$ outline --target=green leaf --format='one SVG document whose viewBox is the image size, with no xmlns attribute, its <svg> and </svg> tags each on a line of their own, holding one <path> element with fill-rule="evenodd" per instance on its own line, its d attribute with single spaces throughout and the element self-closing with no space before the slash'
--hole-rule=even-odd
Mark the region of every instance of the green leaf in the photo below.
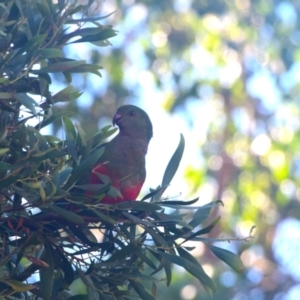
<svg viewBox="0 0 300 300">
<path fill-rule="evenodd" d="M 66 22 L 66 24 L 77 24 L 82 22 L 86 23 L 84 22 L 94 22 L 108 18 L 110 16 L 116 12 L 113 12 L 101 17 L 92 17 L 77 19 L 71 19 Z"/>
<path fill-rule="evenodd" d="M 193 238 L 198 236 L 201 235 L 209 233 L 213 229 L 220 219 L 221 218 L 220 216 L 216 218 L 211 224 L 206 227 L 199 230 L 193 233 L 187 238 L 186 238 L 184 242 L 188 240 L 193 240 Z"/>
<path fill-rule="evenodd" d="M 111 262 L 120 261 L 127 258 L 127 257 L 131 255 L 136 251 L 137 247 L 135 244 L 131 243 L 129 243 L 129 244 L 123 247 L 119 250 L 116 251 L 107 261 L 107 262 Z"/>
<path fill-rule="evenodd" d="M 92 42 L 105 40 L 109 38 L 113 37 L 117 35 L 116 31 L 110 27 L 105 27 L 107 28 L 86 28 L 81 30 L 81 34 L 76 34 L 79 35 L 83 35 L 83 37 L 74 41 L 70 42 L 73 43 Z M 87 34 L 91 29 L 98 32 L 94 34 Z M 82 31 L 86 29 L 87 30 L 86 33 Z"/>
<path fill-rule="evenodd" d="M 31 156 L 28 160 L 31 161 L 35 161 L 39 162 L 43 161 L 47 159 L 51 159 L 61 157 L 66 155 L 67 153 L 63 150 L 59 150 L 52 148 L 40 153 Z"/>
<path fill-rule="evenodd" d="M 128 231 L 128 227 L 123 225 L 119 224 L 119 227 L 122 232 L 123 232 L 126 237 L 126 238 L 130 240 L 130 242 L 134 243 L 137 241 L 135 240 L 136 234 L 136 226 L 135 224 L 133 225 L 128 226 L 130 227 Z M 141 240 L 138 242 L 141 242 L 142 238 Z"/>
<path fill-rule="evenodd" d="M 145 231 L 149 233 L 153 239 L 156 245 L 161 246 L 165 246 L 163 247 L 168 248 L 169 246 L 167 242 L 163 237 L 161 234 L 157 233 L 154 229 L 147 227 L 143 227 Z"/>
<path fill-rule="evenodd" d="M 51 298 L 52 291 L 54 280 L 54 262 L 52 253 L 51 249 L 51 245 L 47 244 L 45 244 L 45 248 L 41 258 L 45 262 L 50 266 L 47 268 L 41 268 L 40 273 L 40 278 L 42 294 L 42 299 L 46 300 L 50 300 Z"/>
<path fill-rule="evenodd" d="M 69 286 L 74 280 L 74 271 L 70 261 L 69 261 L 63 253 L 62 249 L 58 248 L 54 250 L 55 251 L 58 257 L 61 259 L 62 263 L 61 267 L 64 274 L 64 279 Z"/>
<path fill-rule="evenodd" d="M 70 300 L 90 300 L 88 296 L 89 295 L 83 294 L 77 294 L 79 295 L 72 296 L 69 298 L 67 299 Z"/>
<path fill-rule="evenodd" d="M 134 253 L 145 263 L 150 267 L 155 270 L 156 269 L 156 265 L 153 262 L 148 256 L 139 250 Z"/>
<path fill-rule="evenodd" d="M 11 175 L 5 178 L 6 179 L 1 179 L 0 182 L 0 189 L 2 188 L 6 188 L 12 184 L 13 183 L 17 181 L 21 176 L 21 174 L 19 173 L 15 175 Z"/>
<path fill-rule="evenodd" d="M 98 65 L 94 64 L 86 64 L 76 67 L 73 68 L 68 71 L 71 73 L 92 73 L 99 76 L 100 77 L 102 77 L 101 72 L 100 74 L 99 69 L 102 69 L 102 67 Z"/>
<path fill-rule="evenodd" d="M 166 285 L 169 286 L 170 286 L 172 279 L 172 273 L 171 264 L 167 259 L 163 258 L 163 260 L 162 264 L 165 270 L 166 278 Z"/>
<path fill-rule="evenodd" d="M 36 106 L 38 106 L 37 102 L 32 98 L 25 93 L 18 93 L 14 95 L 14 97 L 16 100 L 27 108 L 35 115 L 37 114 L 35 107 Z"/>
<path fill-rule="evenodd" d="M 42 59 L 57 58 L 57 57 L 62 58 L 63 56 L 62 50 L 61 49 L 51 48 L 47 48 L 43 49 L 38 49 L 36 53 L 41 56 Z"/>
<path fill-rule="evenodd" d="M 170 261 L 165 258 L 166 257 L 160 257 L 162 256 L 158 253 L 150 249 L 148 249 L 153 256 L 161 263 L 159 265 L 150 275 L 157 273 L 164 268 L 165 270 L 166 278 L 166 282 L 167 286 L 169 286 L 172 280 L 172 272 L 171 265 Z"/>
<path fill-rule="evenodd" d="M 12 99 L 14 94 L 12 93 L 4 92 L 0 92 L 0 99 L 5 99 L 3 100 Z"/>
<path fill-rule="evenodd" d="M 122 209 L 140 211 L 147 211 L 162 210 L 162 209 L 159 205 L 152 203 L 145 202 L 139 201 L 124 201 L 119 203 L 114 206 L 115 207 L 118 209 Z"/>
<path fill-rule="evenodd" d="M 189 222 L 189 226 L 190 225 L 194 228 L 199 225 L 201 224 L 208 218 L 212 208 L 216 205 L 216 202 L 211 202 L 197 209 L 197 210 L 193 216 L 193 219 Z"/>
<path fill-rule="evenodd" d="M 189 201 L 172 200 L 164 201 L 157 202 L 158 205 L 172 207 L 176 208 L 179 204 L 179 206 L 184 206 L 191 205 L 195 203 L 200 199 L 198 197 L 194 199 Z"/>
<path fill-rule="evenodd" d="M 153 226 L 153 224 L 151 222 L 145 221 L 131 214 L 126 212 L 125 210 L 124 212 L 122 212 L 123 215 L 134 222 L 134 223 L 138 224 L 142 224 L 146 226 Z"/>
<path fill-rule="evenodd" d="M 64 112 L 58 112 L 50 117 L 46 116 L 45 115 L 45 120 L 44 120 L 40 123 L 35 126 L 36 129 L 40 129 L 53 123 L 58 120 L 61 120 L 61 117 L 64 116 L 70 116 L 74 114 L 74 112 L 66 111 Z"/>
<path fill-rule="evenodd" d="M 216 288 L 213 282 L 210 277 L 206 274 L 201 266 L 193 263 L 185 258 L 170 254 L 157 250 L 157 253 L 169 260 L 171 262 L 182 267 L 188 272 L 195 277 L 204 285 L 205 285 L 213 291 L 216 292 Z"/>
<path fill-rule="evenodd" d="M 51 64 L 50 66 L 36 70 L 32 70 L 31 72 L 35 74 L 48 73 L 52 73 L 63 72 L 68 71 L 69 73 L 72 68 L 85 65 L 86 62 L 83 60 L 79 60 L 77 61 L 73 60 L 71 61 L 64 61 L 57 63 Z"/>
<path fill-rule="evenodd" d="M 70 175 L 73 169 L 74 168 L 68 167 L 70 168 L 67 168 L 63 170 L 59 173 L 58 186 L 61 187 L 66 181 Z"/>
<path fill-rule="evenodd" d="M 111 183 L 106 183 L 108 184 L 91 184 L 75 185 L 74 187 L 78 188 L 82 190 L 92 192 L 93 196 L 97 196 L 105 194 L 105 196 L 108 192 L 111 186 Z"/>
<path fill-rule="evenodd" d="M 99 221 L 103 221 L 109 224 L 110 224 L 114 225 L 118 223 L 119 222 L 115 220 L 106 215 L 95 209 L 91 209 L 91 211 L 99 217 Z"/>
<path fill-rule="evenodd" d="M 97 132 L 87 143 L 87 150 L 90 149 L 94 150 L 105 145 L 105 142 L 103 145 L 103 141 L 107 138 L 114 134 L 118 129 L 116 128 L 112 128 L 111 124 L 101 129 L 101 131 Z M 85 152 L 85 156 L 89 155 L 88 151 L 86 154 Z"/>
<path fill-rule="evenodd" d="M 196 258 L 193 256 L 187 251 L 180 247 L 178 247 L 176 248 L 180 256 L 186 259 L 191 262 L 191 263 L 196 265 L 204 271 L 202 267 Z M 205 290 L 208 294 L 211 298 L 212 296 L 212 292 L 210 288 L 206 285 L 204 284 L 203 286 Z"/>
<path fill-rule="evenodd" d="M 138 281 L 131 279 L 128 280 L 133 288 L 141 298 L 141 299 L 146 300 L 155 300 L 155 298 L 147 292 L 143 286 Z"/>
<path fill-rule="evenodd" d="M 68 221 L 74 223 L 83 224 L 84 222 L 84 220 L 78 215 L 70 211 L 64 209 L 60 207 L 53 205 L 47 205 L 47 209 L 48 208 L 54 212 L 61 216 Z M 42 206 L 41 209 L 43 210 Z"/>
<path fill-rule="evenodd" d="M 5 173 L 13 167 L 9 164 L 4 162 L 0 162 L 0 174 L 3 173 Z"/>
<path fill-rule="evenodd" d="M 206 244 L 209 248 L 214 254 L 216 256 L 227 264 L 234 270 L 239 273 L 240 273 L 244 270 L 244 266 L 240 258 L 235 254 L 227 250 L 208 244 Z"/>
<path fill-rule="evenodd" d="M 33 51 L 40 47 L 40 46 L 44 41 L 46 37 L 46 35 L 37 35 L 32 38 L 23 46 L 16 52 L 15 56 L 16 58 L 20 56 L 26 52 Z"/>
<path fill-rule="evenodd" d="M 16 271 L 20 262 L 23 257 L 27 247 L 40 245 L 40 242 L 37 237 L 35 233 L 33 233 L 28 239 L 23 242 L 18 250 L 18 253 L 17 258 L 15 262 L 16 267 L 15 268 Z"/>
<path fill-rule="evenodd" d="M 181 133 L 180 137 L 180 141 L 177 148 L 172 157 L 167 167 L 163 177 L 162 183 L 162 187 L 165 187 L 169 185 L 178 168 L 180 162 L 183 154 L 185 143 L 183 135 Z"/>
<path fill-rule="evenodd" d="M 53 101 L 54 103 L 63 102 L 69 102 L 78 98 L 82 95 L 82 92 L 75 90 L 73 86 L 67 86 L 67 87 L 60 91 L 54 95 L 53 96 Z"/>
<path fill-rule="evenodd" d="M 66 116 L 64 116 L 62 120 L 63 127 L 66 135 L 67 145 L 68 150 L 69 154 L 73 159 L 77 164 L 78 159 L 77 152 L 76 140 L 77 134 L 74 126 L 71 120 Z"/>
<path fill-rule="evenodd" d="M 153 197 L 157 194 L 162 190 L 162 187 L 159 186 L 158 188 L 154 189 L 150 189 L 150 193 L 147 194 L 140 200 L 143 201 L 145 200 Z M 158 202 L 161 203 L 165 203 L 163 202 Z"/>
<path fill-rule="evenodd" d="M 163 177 L 162 184 L 161 183 L 162 188 L 161 192 L 157 194 L 153 197 L 154 201 L 159 199 L 163 193 L 166 188 L 168 187 L 174 176 L 177 170 L 183 154 L 185 143 L 185 141 L 183 136 L 181 133 L 180 137 L 180 141 L 176 150 L 175 151 L 168 164 Z"/>
<path fill-rule="evenodd" d="M 25 284 L 21 282 L 15 280 L 11 280 L 7 279 L 8 280 L 0 279 L 0 282 L 2 282 L 10 286 L 14 291 L 19 292 L 26 292 L 31 290 L 35 288 L 35 286 L 29 284 Z"/>
<path fill-rule="evenodd" d="M 177 243 L 176 246 L 177 246 L 176 250 L 177 250 L 179 255 L 184 258 L 190 261 L 191 263 L 201 267 L 201 266 L 197 259 L 193 256 L 187 251 L 182 248 L 183 247 L 178 247 Z"/>
<path fill-rule="evenodd" d="M 100 158 L 104 151 L 104 148 L 99 148 L 101 149 L 96 150 L 85 159 L 81 164 L 77 166 L 72 170 L 71 175 L 66 183 L 64 188 L 67 190 L 79 179 L 85 174 L 88 172 L 91 172 L 92 169 Z"/>
<path fill-rule="evenodd" d="M 82 127 L 78 124 L 74 124 L 74 126 L 76 129 L 77 136 L 76 143 L 78 147 L 79 148 L 81 149 L 84 145 L 85 147 L 87 143 L 86 142 L 86 134 Z"/>
<path fill-rule="evenodd" d="M 51 10 L 47 1 L 45 0 L 37 0 L 37 6 L 42 16 L 47 18 L 52 19 Z"/>
</svg>

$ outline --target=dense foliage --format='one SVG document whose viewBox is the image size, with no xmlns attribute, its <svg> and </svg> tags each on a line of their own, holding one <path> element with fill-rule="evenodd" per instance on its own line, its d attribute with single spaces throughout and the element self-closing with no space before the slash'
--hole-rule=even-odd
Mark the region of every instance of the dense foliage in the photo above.
<svg viewBox="0 0 300 300">
<path fill-rule="evenodd" d="M 49 0 L 31 1 L 3 0 L 0 4 L 0 49 L 1 53 L 0 102 L 0 153 L 1 157 L 0 166 L 1 210 L 0 225 L 0 296 L 7 299 L 37 297 L 45 299 L 128 299 L 134 294 L 143 299 L 154 299 L 156 294 L 156 283 L 159 279 L 153 275 L 163 270 L 163 279 L 168 287 L 171 283 L 175 264 L 180 266 L 200 281 L 209 295 L 217 289 L 199 262 L 189 252 L 193 249 L 184 245 L 188 241 L 202 241 L 211 252 L 238 272 L 242 272 L 243 266 L 239 258 L 231 252 L 212 245 L 215 240 L 206 236 L 218 222 L 220 217 L 209 219 L 210 211 L 222 201 L 215 201 L 203 206 L 195 206 L 196 200 L 169 200 L 162 197 L 164 191 L 173 178 L 183 154 L 184 146 L 183 136 L 167 167 L 160 187 L 153 190 L 140 201 L 126 201 L 115 206 L 101 205 L 101 200 L 110 187 L 110 182 L 95 187 L 81 182 L 82 177 L 86 177 L 103 152 L 99 145 L 116 130 L 107 126 L 88 139 L 81 126 L 71 123 L 70 112 L 52 111 L 52 107 L 58 102 L 72 102 L 82 94 L 70 85 L 52 95 L 52 73 L 61 73 L 67 82 L 71 83 L 74 73 L 91 73 L 101 76 L 99 64 L 90 64 L 83 60 L 76 60 L 64 57 L 62 50 L 65 45 L 77 43 L 79 49 L 83 43 L 89 42 L 99 46 L 108 44 L 108 39 L 117 34 L 111 26 L 99 24 L 103 17 L 84 16 L 90 4 L 77 6 L 61 0 L 56 4 Z M 43 130 L 47 125 L 59 123 L 64 129 L 64 138 L 44 134 Z M 75 296 L 68 288 L 80 278 L 85 286 L 85 292 Z M 87 190 L 96 191 L 96 196 L 88 197 L 83 193 Z M 151 292 L 145 288 L 145 282 L 153 282 Z"/>
<path fill-rule="evenodd" d="M 85 129 L 90 126 L 84 122 L 88 118 L 96 119 L 95 112 L 100 111 L 107 114 L 123 101 L 141 102 L 148 112 L 163 115 L 161 111 L 170 112 L 168 123 L 172 122 L 169 132 L 164 131 L 167 137 L 174 131 L 184 132 L 187 147 L 198 147 L 198 151 L 187 160 L 185 177 L 189 189 L 183 190 L 183 184 L 177 189 L 185 194 L 191 190 L 203 201 L 221 198 L 225 205 L 222 211 L 222 217 L 213 234 L 228 236 L 245 236 L 252 225 L 256 224 L 255 240 L 251 243 L 240 243 L 222 244 L 229 249 L 233 249 L 240 254 L 246 268 L 243 276 L 238 276 L 229 269 L 220 267 L 211 255 L 202 248 L 192 253 L 205 262 L 205 268 L 210 271 L 218 290 L 213 299 L 255 300 L 260 299 L 300 299 L 299 284 L 299 266 L 300 198 L 300 165 L 299 44 L 300 9 L 298 0 L 280 1 L 234 0 L 198 1 L 119 0 L 102 3 L 100 12 L 118 11 L 108 19 L 117 25 L 119 36 L 112 40 L 113 47 L 93 51 L 92 62 L 100 58 L 108 73 L 100 91 L 92 88 L 85 80 L 77 80 L 78 87 L 86 87 L 92 103 L 88 108 L 81 104 L 69 105 L 67 109 L 81 109 L 80 122 Z M 162 289 L 164 298 L 180 297 L 186 300 L 193 294 L 196 300 L 207 299 L 198 282 L 190 277 L 180 273 L 173 275 L 173 289 Z M 167 122 L 163 122 L 156 137 L 167 127 Z"/>
</svg>

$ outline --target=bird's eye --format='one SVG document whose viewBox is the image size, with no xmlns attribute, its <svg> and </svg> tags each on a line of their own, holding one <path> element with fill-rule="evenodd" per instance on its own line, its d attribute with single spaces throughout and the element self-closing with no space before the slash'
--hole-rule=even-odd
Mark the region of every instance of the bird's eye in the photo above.
<svg viewBox="0 0 300 300">
<path fill-rule="evenodd" d="M 129 113 L 130 116 L 135 116 L 136 114 L 137 113 L 133 110 L 129 111 Z"/>
</svg>

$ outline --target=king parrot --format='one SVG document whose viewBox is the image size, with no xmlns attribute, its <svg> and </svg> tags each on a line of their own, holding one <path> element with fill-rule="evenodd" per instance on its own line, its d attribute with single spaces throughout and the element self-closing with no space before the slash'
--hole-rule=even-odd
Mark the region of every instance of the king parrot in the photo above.
<svg viewBox="0 0 300 300">
<path fill-rule="evenodd" d="M 146 175 L 145 162 L 145 157 L 148 149 L 148 145 L 153 133 L 152 124 L 149 117 L 145 111 L 133 105 L 124 105 L 118 108 L 113 118 L 113 124 L 119 126 L 119 132 L 112 140 L 104 144 L 104 152 L 95 166 L 92 170 L 89 180 L 89 184 L 101 184 L 101 174 L 108 177 L 113 187 L 119 191 L 121 194 L 115 197 L 105 195 L 101 202 L 107 204 L 115 204 L 123 201 L 132 200 L 136 200 L 145 180 Z M 91 191 L 86 194 L 92 195 Z"/>
</svg>

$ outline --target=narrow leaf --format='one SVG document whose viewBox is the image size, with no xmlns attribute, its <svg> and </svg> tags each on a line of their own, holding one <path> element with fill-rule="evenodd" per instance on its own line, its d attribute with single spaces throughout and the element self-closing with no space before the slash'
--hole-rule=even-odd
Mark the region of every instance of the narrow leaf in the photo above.
<svg viewBox="0 0 300 300">
<path fill-rule="evenodd" d="M 218 217 L 209 225 L 204 228 L 201 229 L 193 233 L 187 238 L 186 238 L 184 242 L 186 242 L 188 240 L 193 240 L 194 237 L 198 237 L 200 235 L 206 234 L 210 232 L 211 232 L 211 231 L 215 226 L 217 224 L 221 217 L 220 216 Z"/>
<path fill-rule="evenodd" d="M 206 244 L 209 248 L 219 259 L 223 261 L 227 264 L 234 270 L 239 273 L 240 273 L 244 270 L 244 266 L 240 258 L 235 254 L 225 249 L 220 248 L 209 244 Z"/>
<path fill-rule="evenodd" d="M 35 115 L 37 114 L 35 107 L 36 106 L 38 106 L 37 102 L 32 98 L 25 93 L 18 93 L 14 95 L 14 97 L 16 100 L 27 108 Z"/>
<path fill-rule="evenodd" d="M 124 211 L 125 212 L 122 212 L 123 215 L 134 222 L 134 223 L 138 224 L 142 224 L 146 226 L 153 226 L 153 224 L 149 222 L 143 220 L 131 214 Z"/>
<path fill-rule="evenodd" d="M 31 72 L 35 74 L 48 73 L 53 73 L 69 71 L 69 73 L 72 68 L 85 65 L 85 61 L 84 60 L 78 61 L 73 60 L 71 61 L 64 61 L 50 65 L 47 67 L 36 70 L 32 70 Z"/>
<path fill-rule="evenodd" d="M 45 120 L 35 126 L 36 129 L 40 129 L 58 120 L 61 120 L 61 117 L 64 116 L 70 116 L 74 114 L 74 112 L 67 111 L 65 112 L 58 112 L 50 117 L 45 119 Z"/>
<path fill-rule="evenodd" d="M 131 243 L 130 243 L 114 253 L 107 261 L 108 262 L 113 262 L 118 261 L 118 262 L 129 257 L 130 256 L 136 251 L 137 247 L 135 244 Z"/>
<path fill-rule="evenodd" d="M 12 288 L 17 292 L 26 292 L 31 290 L 36 287 L 34 285 L 26 284 L 23 283 L 15 280 L 8 280 L 0 279 L 0 282 L 2 282 L 8 285 Z"/>
<path fill-rule="evenodd" d="M 70 211 L 64 209 L 60 207 L 53 205 L 48 205 L 47 207 L 54 212 L 61 216 L 65 219 L 73 223 L 83 224 L 84 222 L 84 220 L 78 215 Z"/>
<path fill-rule="evenodd" d="M 154 201 L 159 199 L 172 180 L 177 170 L 183 154 L 185 143 L 185 141 L 183 136 L 181 133 L 180 137 L 180 141 L 176 150 L 175 151 L 168 164 L 163 177 L 162 184 L 161 183 L 162 188 L 161 192 L 157 194 L 153 197 Z"/>
<path fill-rule="evenodd" d="M 99 221 L 103 221 L 109 224 L 114 225 L 118 223 L 119 222 L 115 220 L 106 215 L 95 209 L 91 209 L 91 211 L 99 217 Z"/>
<path fill-rule="evenodd" d="M 147 292 L 143 286 L 138 282 L 132 279 L 129 279 L 129 281 L 131 285 L 133 288 L 141 298 L 141 299 L 146 300 L 155 300 L 155 298 Z"/>
<path fill-rule="evenodd" d="M 182 267 L 192 275 L 198 279 L 203 285 L 205 285 L 215 292 L 216 288 L 213 282 L 210 277 L 206 274 L 201 266 L 193 264 L 188 260 L 182 257 L 177 256 L 175 255 L 171 255 L 167 253 L 158 250 L 157 252 L 162 256 L 169 260 L 171 262 Z"/>
<path fill-rule="evenodd" d="M 46 244 L 45 247 L 42 257 L 41 258 L 50 266 L 47 268 L 41 268 L 40 275 L 41 286 L 42 294 L 42 299 L 46 300 L 50 300 L 51 298 L 52 291 L 54 280 L 54 263 L 51 249 L 49 244 Z"/>
<path fill-rule="evenodd" d="M 163 206 L 167 206 L 176 207 L 178 205 L 191 205 L 195 203 L 200 199 L 198 197 L 192 200 L 186 201 L 175 200 L 177 201 L 174 200 L 164 201 L 162 201 L 158 202 L 159 205 Z"/>
<path fill-rule="evenodd" d="M 73 159 L 77 164 L 77 162 L 78 160 L 76 142 L 76 138 L 77 134 L 74 126 L 71 120 L 66 116 L 64 116 L 62 121 L 63 127 L 65 131 L 67 143 L 67 146 L 69 154 Z"/>
<path fill-rule="evenodd" d="M 172 157 L 167 167 L 163 177 L 162 183 L 162 187 L 165 187 L 169 185 L 178 168 L 180 162 L 183 154 L 185 143 L 183 135 L 181 133 L 180 137 L 180 141 L 177 148 Z"/>
<path fill-rule="evenodd" d="M 160 210 L 162 209 L 159 205 L 152 203 L 137 201 L 123 201 L 114 206 L 119 209 L 129 209 L 137 211 L 149 211 Z"/>
<path fill-rule="evenodd" d="M 150 234 L 154 241 L 155 241 L 156 245 L 163 246 L 166 248 L 168 248 L 168 244 L 164 238 L 158 233 L 153 229 L 148 227 L 143 227 L 145 230 L 146 231 Z"/>
<path fill-rule="evenodd" d="M 190 225 L 194 228 L 199 225 L 201 224 L 208 218 L 212 208 L 216 205 L 216 202 L 211 202 L 197 209 L 197 210 L 194 215 L 192 220 L 189 222 L 189 226 Z"/>
<path fill-rule="evenodd" d="M 3 173 L 5 173 L 13 167 L 9 164 L 4 162 L 0 162 L 0 174 Z"/>
<path fill-rule="evenodd" d="M 37 50 L 37 55 L 42 55 L 40 56 L 44 59 L 55 58 L 59 57 L 62 58 L 63 56 L 62 50 L 61 49 L 51 48 L 44 48 L 46 49 L 41 49 Z"/>
<path fill-rule="evenodd" d="M 96 150 L 89 156 L 79 165 L 75 167 L 72 171 L 71 175 L 68 180 L 65 186 L 66 191 L 67 190 L 80 178 L 85 174 L 88 172 L 91 172 L 92 169 L 96 164 L 99 159 L 103 153 L 104 152 L 104 148 L 101 148 Z"/>
</svg>

